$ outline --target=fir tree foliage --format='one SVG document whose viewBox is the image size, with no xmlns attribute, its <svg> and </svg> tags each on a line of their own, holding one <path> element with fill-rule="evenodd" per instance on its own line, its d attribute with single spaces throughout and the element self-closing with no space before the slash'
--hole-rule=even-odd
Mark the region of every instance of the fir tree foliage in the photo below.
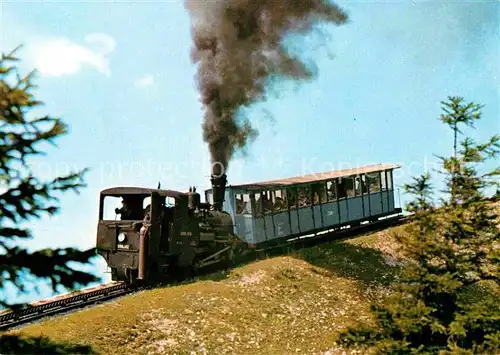
<svg viewBox="0 0 500 355">
<path fill-rule="evenodd" d="M 44 155 L 42 148 L 47 143 L 54 145 L 54 140 L 67 133 L 67 127 L 61 119 L 48 116 L 30 118 L 33 109 L 43 104 L 34 97 L 32 91 L 35 87 L 32 83 L 34 72 L 22 77 L 20 76 L 16 64 L 20 60 L 14 56 L 17 49 L 7 55 L 2 54 L 0 65 L 0 220 L 0 289 L 8 283 L 14 284 L 20 292 L 24 291 L 26 275 L 50 281 L 54 292 L 61 286 L 72 289 L 100 280 L 95 276 L 72 268 L 69 263 L 86 263 L 96 254 L 94 249 L 82 251 L 73 248 L 45 249 L 32 252 L 21 246 L 22 242 L 33 237 L 31 231 L 24 225 L 44 216 L 58 213 L 58 195 L 71 190 L 77 192 L 85 185 L 82 179 L 87 169 L 64 176 L 57 177 L 51 181 L 42 181 L 35 176 L 29 164 L 29 158 Z M 8 303 L 0 291 L 0 305 L 4 307 L 16 308 L 21 305 Z"/>
<path fill-rule="evenodd" d="M 479 169 L 481 164 L 498 156 L 500 149 L 498 136 L 494 136 L 485 143 L 476 143 L 466 136 L 451 158 L 440 158 L 446 179 L 446 197 L 437 207 L 433 200 L 429 174 L 424 174 L 405 186 L 405 191 L 415 196 L 415 200 L 409 203 L 408 209 L 414 212 L 413 221 L 405 227 L 405 231 L 395 236 L 407 261 L 402 271 L 400 282 L 394 286 L 394 291 L 384 302 L 371 305 L 375 323 L 362 323 L 355 327 L 350 327 L 339 335 L 338 342 L 348 346 L 357 345 L 368 346 L 380 354 L 491 354 L 500 353 L 500 263 L 499 206 L 492 206 L 492 201 L 485 198 L 484 189 L 493 185 L 498 186 L 499 168 L 480 174 Z M 446 104 L 446 115 L 454 120 L 441 119 L 455 132 L 463 134 L 459 127 L 460 123 L 472 122 L 480 117 L 479 106 L 472 103 L 463 104 L 463 99 L 452 97 Z"/>
<path fill-rule="evenodd" d="M 441 121 L 446 124 L 452 129 L 454 138 L 453 146 L 454 152 L 453 156 L 456 157 L 457 151 L 458 134 L 464 134 L 459 125 L 464 125 L 470 127 L 474 127 L 474 122 L 481 118 L 481 110 L 483 106 L 476 104 L 472 102 L 468 103 L 464 103 L 464 99 L 461 97 L 453 96 L 449 96 L 447 101 L 442 101 L 441 105 L 443 112 L 440 118 Z"/>
</svg>

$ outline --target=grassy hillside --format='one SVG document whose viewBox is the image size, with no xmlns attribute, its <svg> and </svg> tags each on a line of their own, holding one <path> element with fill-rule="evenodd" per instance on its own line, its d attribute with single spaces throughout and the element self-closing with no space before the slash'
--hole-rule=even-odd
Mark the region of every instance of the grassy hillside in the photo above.
<svg viewBox="0 0 500 355">
<path fill-rule="evenodd" d="M 394 243 L 388 230 L 343 241 L 335 242 L 252 263 L 193 282 L 142 292 L 72 314 L 55 318 L 11 332 L 27 336 L 48 337 L 50 341 L 83 345 L 91 352 L 103 354 L 226 354 L 341 354 L 342 350 L 334 346 L 332 339 L 337 330 L 357 319 L 368 317 L 368 301 L 387 292 L 387 285 L 397 277 Z"/>
</svg>

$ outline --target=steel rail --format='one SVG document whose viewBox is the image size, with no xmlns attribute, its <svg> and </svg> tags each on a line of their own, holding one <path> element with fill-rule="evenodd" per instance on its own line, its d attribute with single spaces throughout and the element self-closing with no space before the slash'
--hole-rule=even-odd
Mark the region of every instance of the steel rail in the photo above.
<svg viewBox="0 0 500 355">
<path fill-rule="evenodd" d="M 90 288 L 32 303 L 32 304 L 23 309 L 15 311 L 4 311 L 0 313 L 0 330 L 4 331 L 14 327 L 32 322 L 39 319 L 90 305 L 122 296 L 140 290 L 138 287 L 132 287 L 124 283 L 120 283 L 112 282 L 112 283 Z"/>
</svg>

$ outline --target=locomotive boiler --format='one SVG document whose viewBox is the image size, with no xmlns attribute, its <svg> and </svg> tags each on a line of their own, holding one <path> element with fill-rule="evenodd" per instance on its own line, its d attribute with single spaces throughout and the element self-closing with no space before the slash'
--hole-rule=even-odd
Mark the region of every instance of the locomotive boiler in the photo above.
<svg viewBox="0 0 500 355">
<path fill-rule="evenodd" d="M 106 261 L 110 268 L 113 281 L 125 281 L 129 283 L 162 281 L 168 279 L 182 279 L 195 269 L 200 269 L 215 263 L 230 264 L 233 258 L 235 248 L 242 242 L 235 236 L 231 216 L 222 210 L 227 175 L 217 176 L 212 175 L 213 204 L 201 202 L 200 197 L 195 188 L 190 188 L 188 194 L 178 191 L 132 187 L 116 187 L 101 191 L 96 250 Z M 105 218 L 106 199 L 121 199 L 122 206 L 114 210 L 115 220 Z M 121 218 L 117 219 L 118 214 Z"/>
</svg>

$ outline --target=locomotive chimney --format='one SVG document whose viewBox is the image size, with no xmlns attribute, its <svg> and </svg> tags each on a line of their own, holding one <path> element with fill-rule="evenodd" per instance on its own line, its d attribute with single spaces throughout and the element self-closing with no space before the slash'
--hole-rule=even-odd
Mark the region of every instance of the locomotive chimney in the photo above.
<svg viewBox="0 0 500 355">
<path fill-rule="evenodd" d="M 223 204 L 224 200 L 226 181 L 227 182 L 226 174 L 219 175 L 213 174 L 211 176 L 212 190 L 214 210 L 218 211 L 222 211 Z"/>
</svg>

